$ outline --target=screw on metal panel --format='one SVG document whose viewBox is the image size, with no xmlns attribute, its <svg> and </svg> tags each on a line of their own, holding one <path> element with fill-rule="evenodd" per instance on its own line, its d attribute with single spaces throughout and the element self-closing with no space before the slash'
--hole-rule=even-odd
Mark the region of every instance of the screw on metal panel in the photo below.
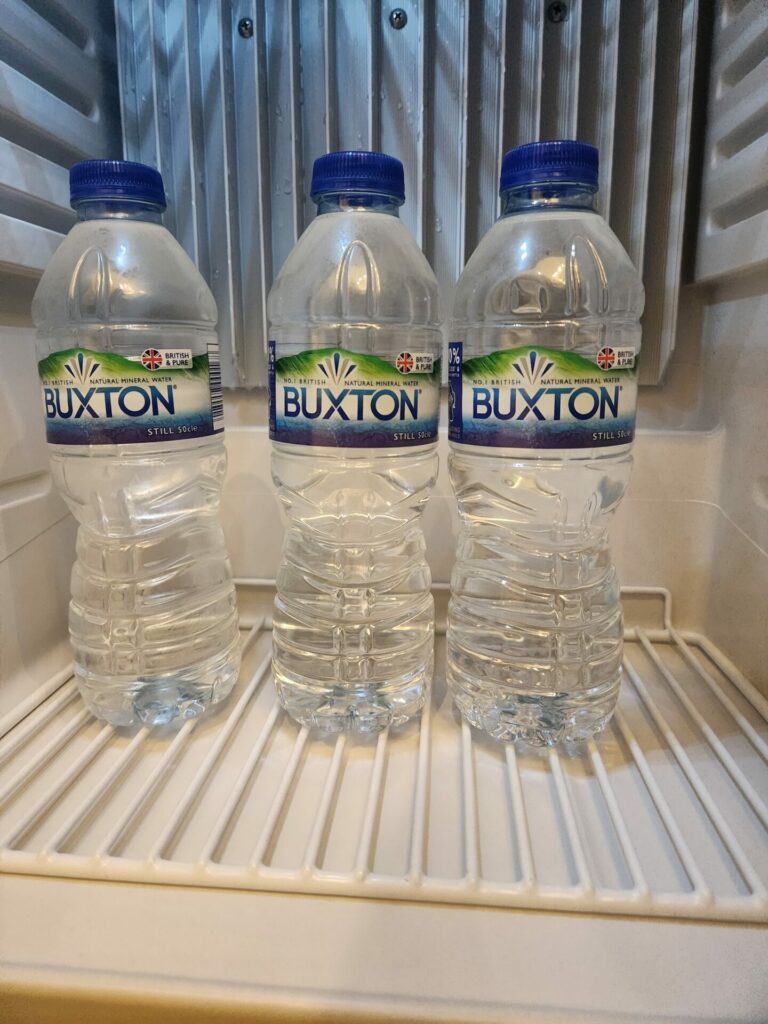
<svg viewBox="0 0 768 1024">
<path fill-rule="evenodd" d="M 560 0 L 555 0 L 555 2 L 550 3 L 547 10 L 547 16 L 550 22 L 557 24 L 565 21 L 568 17 L 568 5 Z"/>
<path fill-rule="evenodd" d="M 408 20 L 407 14 L 405 10 L 401 8 L 394 8 L 389 15 L 389 21 L 392 27 L 397 30 L 403 29 L 406 25 Z"/>
<path fill-rule="evenodd" d="M 245 39 L 249 39 L 253 36 L 254 28 L 254 24 L 252 18 L 245 17 L 239 20 L 237 28 L 240 36 Z"/>
</svg>

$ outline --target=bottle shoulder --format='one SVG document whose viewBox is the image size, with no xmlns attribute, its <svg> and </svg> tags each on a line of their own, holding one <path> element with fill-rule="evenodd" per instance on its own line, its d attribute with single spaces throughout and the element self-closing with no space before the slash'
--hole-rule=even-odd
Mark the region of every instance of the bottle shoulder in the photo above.
<svg viewBox="0 0 768 1024">
<path fill-rule="evenodd" d="M 454 296 L 453 319 L 460 323 L 499 321 L 509 322 L 591 317 L 639 319 L 644 305 L 644 291 L 640 277 L 619 240 L 605 220 L 596 212 L 556 210 L 512 215 L 499 219 L 480 242 L 459 278 Z"/>
<path fill-rule="evenodd" d="M 163 225 L 131 220 L 90 220 L 78 222 L 64 239 L 49 262 L 37 287 L 32 306 L 33 319 L 40 330 L 51 329 L 81 322 L 124 323 L 136 324 L 165 322 L 186 323 L 215 327 L 217 316 L 215 300 L 201 274 L 180 244 Z"/>
<path fill-rule="evenodd" d="M 321 214 L 308 226 L 287 258 L 275 280 L 268 299 L 268 316 L 273 325 L 303 322 L 379 322 L 407 323 L 437 327 L 440 322 L 438 287 L 434 273 L 406 226 L 396 217 L 383 213 L 346 211 Z"/>
</svg>

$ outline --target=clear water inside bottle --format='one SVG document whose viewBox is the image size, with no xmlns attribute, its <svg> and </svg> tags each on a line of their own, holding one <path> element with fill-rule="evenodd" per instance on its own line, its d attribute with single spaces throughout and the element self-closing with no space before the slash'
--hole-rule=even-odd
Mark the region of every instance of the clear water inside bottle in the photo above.
<svg viewBox="0 0 768 1024">
<path fill-rule="evenodd" d="M 628 484 L 632 460 L 629 444 L 562 451 L 524 450 L 453 444 L 448 465 L 462 523 L 448 621 L 448 682 L 459 710 L 473 724 L 502 739 L 522 739 L 541 746 L 593 736 L 604 727 L 615 707 L 621 676 L 623 625 L 618 579 L 609 553 L 608 527 Z M 643 291 L 639 276 L 607 223 L 591 209 L 592 195 L 572 190 L 566 201 L 531 210 L 511 204 L 471 256 L 456 289 L 452 338 L 463 342 L 464 358 L 528 346 L 577 354 L 594 362 L 603 347 L 639 349 Z M 538 428 L 532 413 L 527 417 L 532 431 Z"/>
<path fill-rule="evenodd" d="M 78 521 L 77 558 L 73 569 L 69 623 L 78 686 L 88 706 L 98 717 L 114 725 L 159 724 L 196 715 L 228 694 L 238 675 L 240 656 L 235 593 L 218 510 L 227 459 L 221 433 L 195 439 L 118 444 L 49 444 L 51 471 L 57 487 Z M 32 310 L 38 330 L 38 359 L 77 348 L 135 358 L 146 349 L 187 350 L 200 355 L 216 351 L 216 305 L 199 272 L 160 222 L 159 213 L 136 203 L 95 203 L 88 207 L 53 257 L 38 287 Z"/>
<path fill-rule="evenodd" d="M 435 442 L 409 447 L 346 448 L 343 423 L 335 446 L 273 442 L 272 473 L 287 519 L 282 564 L 278 575 L 273 628 L 274 675 L 280 702 L 297 721 L 329 730 L 376 731 L 408 719 L 422 708 L 433 671 L 433 602 L 420 518 L 438 471 Z M 383 201 L 363 207 L 329 202 L 301 238 L 281 270 L 269 298 L 270 335 L 282 356 L 329 348 L 374 355 L 394 365 L 399 353 L 419 350 L 440 357 L 436 280 L 422 253 L 396 215 L 396 207 Z"/>
</svg>

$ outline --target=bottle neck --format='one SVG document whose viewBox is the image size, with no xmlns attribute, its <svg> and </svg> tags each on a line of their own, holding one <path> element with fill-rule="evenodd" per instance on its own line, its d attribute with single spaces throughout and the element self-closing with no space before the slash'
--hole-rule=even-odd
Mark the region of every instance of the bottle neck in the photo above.
<svg viewBox="0 0 768 1024">
<path fill-rule="evenodd" d="M 401 204 L 398 198 L 382 195 L 358 193 L 322 193 L 317 198 L 318 214 L 337 212 L 376 213 L 383 213 L 399 218 L 399 208 Z"/>
<path fill-rule="evenodd" d="M 547 183 L 542 184 L 529 184 L 507 189 L 501 195 L 501 217 L 525 211 L 555 209 L 580 210 L 596 211 L 596 190 L 581 183 Z"/>
<path fill-rule="evenodd" d="M 79 221 L 99 219 L 117 219 L 141 221 L 162 224 L 162 210 L 157 204 L 126 200 L 124 201 L 111 199 L 107 200 L 86 200 L 78 204 L 76 211 Z"/>
</svg>

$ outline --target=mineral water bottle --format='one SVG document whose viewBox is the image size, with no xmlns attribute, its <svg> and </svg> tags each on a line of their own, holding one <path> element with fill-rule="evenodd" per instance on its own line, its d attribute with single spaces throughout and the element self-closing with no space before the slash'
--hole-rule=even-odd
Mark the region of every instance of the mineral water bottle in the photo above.
<svg viewBox="0 0 768 1024">
<path fill-rule="evenodd" d="M 231 570 L 217 513 L 226 463 L 214 299 L 194 265 L 160 221 L 166 198 L 159 172 L 138 163 L 99 160 L 80 163 L 70 170 L 71 200 L 79 219 L 52 258 L 38 287 L 33 304 L 45 421 L 53 478 L 79 525 L 70 607 L 70 630 L 77 682 L 86 703 L 96 716 L 114 725 L 151 724 L 193 716 L 228 695 L 239 669 L 238 626 Z"/>
<path fill-rule="evenodd" d="M 273 476 L 288 519 L 274 611 L 273 659 L 279 701 L 296 721 L 330 730 L 376 731 L 409 718 L 422 707 L 433 670 L 433 603 L 420 518 L 437 473 L 437 436 L 441 349 L 436 280 L 423 254 L 398 217 L 404 198 L 403 164 L 385 154 L 353 151 L 328 154 L 315 161 L 311 192 L 320 212 L 289 255 L 269 295 L 271 329 L 268 353 Z"/>
<path fill-rule="evenodd" d="M 616 236 L 595 209 L 598 175 L 598 150 L 577 141 L 554 141 L 521 146 L 505 155 L 501 173 L 502 214 L 470 259 L 456 287 L 452 340 L 449 346 L 451 477 L 459 508 L 461 528 L 448 623 L 448 678 L 455 702 L 468 721 L 500 739 L 521 738 L 539 746 L 589 738 L 603 730 L 615 707 L 621 676 L 623 624 L 617 576 L 608 549 L 608 524 L 628 485 L 635 425 L 636 377 L 644 294 L 640 278 Z"/>
</svg>

